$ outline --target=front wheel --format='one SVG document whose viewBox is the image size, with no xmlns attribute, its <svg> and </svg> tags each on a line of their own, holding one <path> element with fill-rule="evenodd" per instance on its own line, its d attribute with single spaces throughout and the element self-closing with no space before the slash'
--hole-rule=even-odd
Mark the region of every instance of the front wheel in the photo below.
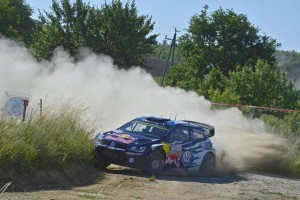
<svg viewBox="0 0 300 200">
<path fill-rule="evenodd" d="M 96 152 L 95 151 L 94 158 L 93 162 L 95 167 L 98 168 L 102 169 L 106 169 L 111 163 L 108 162 L 102 159 L 100 155 Z"/>
<path fill-rule="evenodd" d="M 212 153 L 207 153 L 209 154 L 206 154 L 199 169 L 199 172 L 200 176 L 209 176 L 214 174 L 216 170 L 216 166 L 215 157 Z"/>
<path fill-rule="evenodd" d="M 149 157 L 147 164 L 146 169 L 147 174 L 152 175 L 160 175 L 164 168 L 165 158 L 163 154 L 158 151 L 154 151 Z"/>
</svg>

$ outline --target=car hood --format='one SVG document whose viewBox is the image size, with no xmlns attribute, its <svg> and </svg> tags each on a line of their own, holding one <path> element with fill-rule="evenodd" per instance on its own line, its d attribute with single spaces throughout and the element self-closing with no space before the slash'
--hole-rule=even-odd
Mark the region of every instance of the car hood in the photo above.
<svg viewBox="0 0 300 200">
<path fill-rule="evenodd" d="M 125 132 L 120 130 L 114 130 L 116 131 L 111 131 L 106 133 L 102 136 L 102 140 L 112 142 L 119 143 L 130 146 L 133 145 L 140 145 L 150 143 L 154 143 L 160 140 L 156 138 L 153 138 L 137 134 Z"/>
</svg>

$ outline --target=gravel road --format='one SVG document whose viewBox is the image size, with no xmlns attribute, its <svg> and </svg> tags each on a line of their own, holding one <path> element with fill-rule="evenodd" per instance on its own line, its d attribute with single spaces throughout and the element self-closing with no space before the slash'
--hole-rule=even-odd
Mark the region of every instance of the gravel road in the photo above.
<svg viewBox="0 0 300 200">
<path fill-rule="evenodd" d="M 261 199 L 265 200 L 288 199 L 300 199 L 300 180 L 265 174 L 249 173 L 225 174 L 212 177 L 200 177 L 165 175 L 158 178 L 144 176 L 141 172 L 124 168 L 104 171 L 99 171 L 94 174 L 95 179 L 84 184 L 80 184 L 76 186 L 62 186 L 65 184 L 60 184 L 56 187 L 40 189 L 31 188 L 31 191 L 15 192 L 6 192 L 0 195 L 0 199 L 7 200 L 58 200 L 101 199 L 116 199 L 120 200 L 139 199 L 149 199 L 153 200 L 158 199 L 172 200 L 187 199 L 193 200 L 200 199 L 247 199 L 252 200 Z"/>
</svg>

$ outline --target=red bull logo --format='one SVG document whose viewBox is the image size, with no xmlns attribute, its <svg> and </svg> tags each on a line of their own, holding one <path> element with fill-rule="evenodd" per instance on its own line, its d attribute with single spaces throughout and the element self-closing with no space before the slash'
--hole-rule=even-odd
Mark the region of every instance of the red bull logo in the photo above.
<svg viewBox="0 0 300 200">
<path fill-rule="evenodd" d="M 130 144 L 136 141 L 138 139 L 136 138 L 135 138 L 127 134 L 112 134 L 105 136 L 105 140 L 106 139 L 122 143 L 126 144 Z"/>
<path fill-rule="evenodd" d="M 167 158 L 166 162 L 170 165 L 174 164 L 178 169 L 180 166 L 180 161 L 181 153 L 169 153 L 167 154 Z"/>
</svg>

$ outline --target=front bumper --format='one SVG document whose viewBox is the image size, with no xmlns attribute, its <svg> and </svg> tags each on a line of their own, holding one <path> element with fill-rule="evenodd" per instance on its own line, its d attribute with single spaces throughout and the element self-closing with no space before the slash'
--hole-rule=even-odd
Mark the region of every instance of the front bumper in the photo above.
<svg viewBox="0 0 300 200">
<path fill-rule="evenodd" d="M 105 145 L 97 145 L 95 149 L 96 153 L 98 158 L 108 163 L 114 164 L 131 167 L 133 168 L 144 169 L 146 168 L 146 164 L 147 158 L 144 154 L 145 153 L 139 153 L 127 151 L 126 149 L 118 148 Z"/>
</svg>

